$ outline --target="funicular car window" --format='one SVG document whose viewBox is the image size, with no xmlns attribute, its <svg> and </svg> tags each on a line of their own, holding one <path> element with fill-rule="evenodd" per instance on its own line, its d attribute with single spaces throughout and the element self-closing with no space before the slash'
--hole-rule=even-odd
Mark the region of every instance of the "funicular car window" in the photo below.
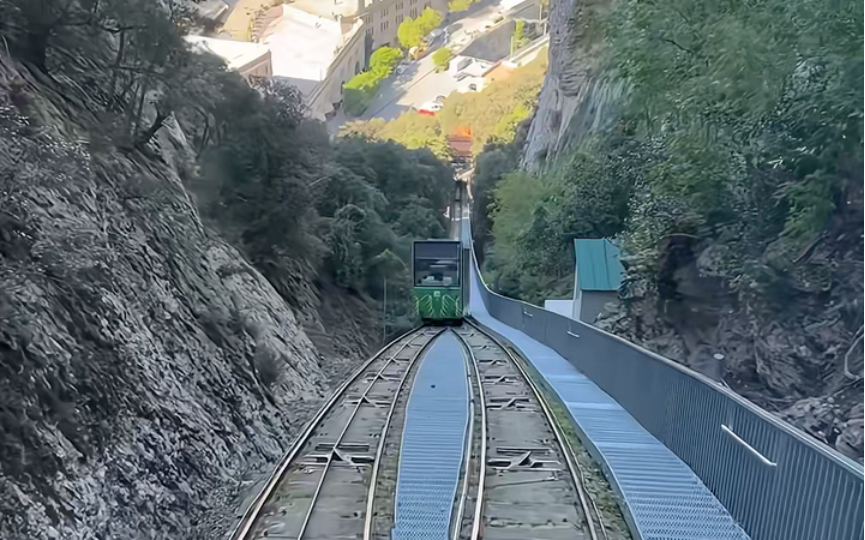
<svg viewBox="0 0 865 540">
<path fill-rule="evenodd" d="M 415 286 L 439 287 L 444 286 L 459 286 L 460 280 L 459 262 L 460 258 L 460 242 L 416 242 L 414 248 L 414 278 Z"/>
<path fill-rule="evenodd" d="M 447 287 L 459 285 L 459 267 L 458 260 L 440 259 L 420 259 L 415 261 L 415 284 L 418 286 L 443 286 Z"/>
</svg>

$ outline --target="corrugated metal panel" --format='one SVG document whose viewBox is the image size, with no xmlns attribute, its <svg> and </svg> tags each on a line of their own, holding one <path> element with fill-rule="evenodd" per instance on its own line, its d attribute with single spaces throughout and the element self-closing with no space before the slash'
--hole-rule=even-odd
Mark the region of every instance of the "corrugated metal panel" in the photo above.
<svg viewBox="0 0 865 540">
<path fill-rule="evenodd" d="M 449 331 L 440 336 L 424 356 L 414 381 L 407 407 L 406 418 L 401 445 L 396 497 L 395 525 L 392 534 L 392 540 L 448 540 L 453 505 L 463 461 L 469 416 L 469 394 L 463 350 L 453 333 Z"/>
<path fill-rule="evenodd" d="M 623 268 L 619 260 L 620 252 L 618 248 L 607 239 L 575 239 L 575 251 L 578 280 L 578 286 L 581 290 L 590 291 L 617 291 L 623 279 Z"/>
</svg>

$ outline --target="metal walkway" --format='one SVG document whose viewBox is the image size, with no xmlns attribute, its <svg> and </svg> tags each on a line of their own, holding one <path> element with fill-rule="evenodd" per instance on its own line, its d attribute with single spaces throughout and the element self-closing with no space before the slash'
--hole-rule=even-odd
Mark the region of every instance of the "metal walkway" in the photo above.
<svg viewBox="0 0 865 540">
<path fill-rule="evenodd" d="M 626 507 L 626 518 L 641 540 L 744 540 L 749 538 L 724 507 L 684 462 L 640 425 L 614 400 L 552 349 L 492 317 L 487 310 L 480 293 L 481 286 L 476 270 L 472 267 L 470 306 L 472 316 L 479 322 L 514 344 L 548 382 L 565 404 L 578 427 L 585 436 L 588 450 L 604 469 Z"/>
<path fill-rule="evenodd" d="M 469 393 L 466 362 L 462 347 L 451 331 L 445 331 L 433 344 L 424 357 L 414 381 L 407 407 L 400 452 L 396 497 L 395 525 L 391 535 L 393 540 L 448 540 L 453 505 L 462 466 L 469 419 Z"/>
</svg>

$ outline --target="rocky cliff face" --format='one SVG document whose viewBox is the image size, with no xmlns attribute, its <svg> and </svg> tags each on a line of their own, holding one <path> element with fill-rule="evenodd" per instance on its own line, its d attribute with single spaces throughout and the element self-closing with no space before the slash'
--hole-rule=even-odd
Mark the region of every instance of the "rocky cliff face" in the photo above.
<svg viewBox="0 0 865 540">
<path fill-rule="evenodd" d="M 615 100 L 624 92 L 622 85 L 610 81 L 600 69 L 600 31 L 597 27 L 598 16 L 610 6 L 610 0 L 553 0 L 550 4 L 550 35 L 549 66 L 524 148 L 522 167 L 531 171 L 538 171 L 564 151 L 579 143 L 589 133 L 609 123 L 613 117 Z"/>
<path fill-rule="evenodd" d="M 803 259 L 801 275 L 794 277 L 797 296 L 758 312 L 739 306 L 713 260 L 724 255 L 709 242 L 691 246 L 668 246 L 666 270 L 681 301 L 669 302 L 659 299 L 655 284 L 646 279 L 629 284 L 630 295 L 625 304 L 612 305 L 599 325 L 714 378 L 847 455 L 861 461 L 863 454 L 862 374 L 862 199 L 861 188 L 849 194 L 845 209 Z M 555 159 L 567 159 L 568 151 L 594 131 L 607 126 L 615 119 L 617 102 L 626 89 L 601 70 L 601 31 L 595 27 L 596 18 L 612 4 L 605 0 L 552 0 L 550 8 L 550 65 L 523 150 L 522 168 L 539 173 Z"/>
<path fill-rule="evenodd" d="M 5 539 L 164 538 L 218 538 L 230 523 L 230 508 L 241 476 L 267 471 L 321 400 L 328 387 L 318 354 L 282 298 L 237 251 L 204 229 L 174 170 L 153 157 L 96 150 L 95 136 L 87 133 L 73 110 L 59 109 L 63 102 L 7 61 L 0 59 L 0 513 L 0 537 Z M 20 114 L 21 110 L 51 121 L 35 127 Z M 205 519 L 214 508 L 223 521 Z"/>
</svg>

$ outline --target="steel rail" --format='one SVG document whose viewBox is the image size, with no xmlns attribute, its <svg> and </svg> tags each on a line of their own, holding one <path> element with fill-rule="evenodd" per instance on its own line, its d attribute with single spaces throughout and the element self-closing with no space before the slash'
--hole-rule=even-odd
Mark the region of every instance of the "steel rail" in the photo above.
<svg viewBox="0 0 865 540">
<path fill-rule="evenodd" d="M 487 449 L 487 425 L 486 402 L 483 386 L 483 382 L 480 375 L 477 359 L 468 341 L 456 331 L 455 333 L 468 351 L 475 377 L 478 382 L 479 396 L 479 405 L 481 413 L 481 447 L 479 459 L 480 465 L 477 493 L 470 540 L 477 540 L 480 535 L 480 530 L 483 518 L 484 488 L 486 477 Z"/>
<path fill-rule="evenodd" d="M 385 442 L 396 407 L 398 398 L 404 387 L 410 373 L 413 367 L 422 354 L 444 331 L 441 330 L 422 346 L 412 358 L 406 370 L 403 374 L 390 406 L 380 437 L 372 467 L 370 483 L 368 490 L 363 535 L 363 540 L 371 540 L 372 532 L 373 510 L 379 470 L 384 452 Z"/>
<path fill-rule="evenodd" d="M 566 441 L 557 422 L 554 417 L 545 397 L 514 354 L 497 338 L 490 332 L 482 328 L 476 322 L 466 321 L 468 325 L 487 337 L 503 351 L 524 379 L 540 405 L 545 416 L 563 453 L 571 476 L 574 482 L 585 518 L 589 528 L 591 540 L 598 540 L 598 536 L 594 526 L 593 513 L 589 509 L 588 498 L 585 492 L 584 484 L 581 472 L 573 456 L 572 448 Z M 598 515 L 599 523 L 603 526 Z"/>
<path fill-rule="evenodd" d="M 452 533 L 452 540 L 458 540 L 461 534 L 461 532 L 471 475 L 471 456 L 474 444 L 474 421 L 476 413 L 476 404 L 474 399 L 470 400 L 470 411 L 468 431 L 468 435 L 465 448 L 465 457 L 464 466 L 465 476 L 456 519 L 454 521 L 454 529 Z M 465 358 L 466 360 L 466 375 L 469 380 L 470 387 L 475 386 L 472 382 L 472 374 L 474 371 L 477 390 L 479 399 L 482 399 L 483 388 L 479 379 L 477 378 L 478 374 L 471 352 L 471 350 L 467 343 L 458 332 L 453 332 L 461 343 L 468 354 Z M 485 424 L 485 410 L 481 409 L 482 422 Z M 483 461 L 481 465 L 483 468 Z"/>
<path fill-rule="evenodd" d="M 327 475 L 333 462 L 338 447 L 361 408 L 370 391 L 386 368 L 391 365 L 398 354 L 408 346 L 414 340 L 412 339 L 402 345 L 379 369 L 376 373 L 376 376 L 364 390 L 340 433 L 336 439 L 324 467 L 297 536 L 297 540 L 302 540 L 310 521 Z M 415 353 L 410 362 L 411 366 L 426 347 L 421 345 Z M 429 339 L 425 345 L 433 341 L 441 332 L 440 330 Z M 383 441 L 379 441 L 379 447 L 381 446 Z M 407 367 L 406 374 L 409 368 Z"/>
<path fill-rule="evenodd" d="M 424 327 L 416 327 L 399 336 L 384 346 L 366 361 L 347 379 L 339 386 L 315 416 L 307 424 L 304 429 L 280 461 L 278 466 L 271 474 L 262 489 L 253 502 L 245 511 L 238 524 L 234 529 L 230 537 L 234 540 L 247 540 L 251 531 L 263 508 L 282 479 L 299 452 L 313 434 L 315 428 L 330 411 L 349 386 L 354 382 L 377 360 L 388 350 L 401 341 L 408 338 L 408 342 L 401 347 L 400 351 L 415 339 L 411 335 L 420 331 Z"/>
</svg>

